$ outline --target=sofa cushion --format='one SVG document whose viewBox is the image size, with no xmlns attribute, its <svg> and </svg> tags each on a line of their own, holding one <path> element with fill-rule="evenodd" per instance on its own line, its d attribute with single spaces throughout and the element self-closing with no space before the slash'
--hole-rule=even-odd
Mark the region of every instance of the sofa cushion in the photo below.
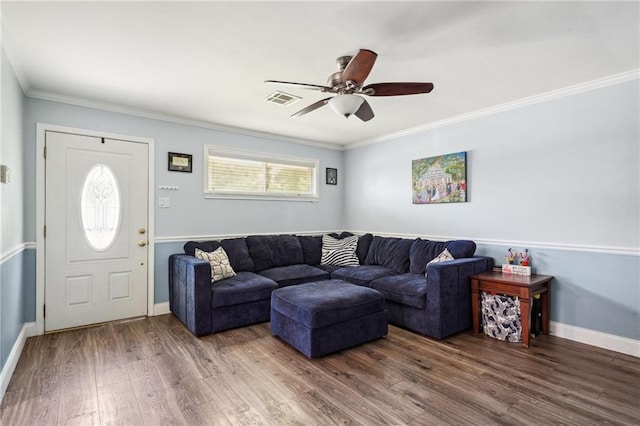
<svg viewBox="0 0 640 426">
<path fill-rule="evenodd" d="M 403 274 L 380 278 L 375 280 L 370 283 L 370 287 L 378 291 L 383 294 L 386 300 L 417 308 L 424 309 L 426 305 L 426 278 L 420 274 L 405 273 Z"/>
<path fill-rule="evenodd" d="M 330 274 L 324 270 L 305 264 L 300 264 L 296 265 L 292 265 L 270 268 L 259 272 L 259 274 L 277 282 L 278 286 L 282 287 L 316 281 L 325 280 L 330 279 Z"/>
<path fill-rule="evenodd" d="M 291 265 L 304 263 L 304 257 L 302 247 L 299 238 L 293 235 L 270 235 L 268 236 L 250 236 L 246 237 L 246 242 L 251 256 L 254 262 L 256 271 L 260 271 L 275 267 Z"/>
<path fill-rule="evenodd" d="M 321 265 L 351 266 L 355 266 L 359 265 L 359 261 L 356 255 L 356 251 L 358 242 L 358 238 L 356 235 L 340 239 L 333 238 L 329 235 L 322 235 L 322 250 Z"/>
<path fill-rule="evenodd" d="M 349 267 L 341 268 L 331 273 L 331 279 L 339 279 L 362 286 L 368 286 L 371 281 L 379 278 L 397 274 L 397 272 L 379 265 L 362 265 L 354 267 Z"/>
<path fill-rule="evenodd" d="M 367 254 L 365 262 L 366 265 L 379 265 L 393 270 L 398 273 L 404 273 L 409 271 L 409 252 L 414 240 L 406 239 L 374 236 Z"/>
<path fill-rule="evenodd" d="M 225 239 L 219 242 L 228 255 L 231 265 L 236 272 L 242 271 L 253 272 L 255 271 L 255 266 L 248 249 L 245 238 L 235 238 L 231 239 Z"/>
<path fill-rule="evenodd" d="M 314 267 L 316 267 L 323 270 L 324 271 L 328 272 L 330 274 L 337 270 L 341 269 L 344 267 L 333 265 L 318 265 Z"/>
<path fill-rule="evenodd" d="M 271 309 L 309 328 L 314 329 L 325 327 L 332 324 L 342 323 L 351 319 L 361 317 L 372 313 L 384 311 L 384 299 L 381 293 L 374 290 L 346 283 L 339 280 L 331 280 L 321 282 L 311 283 L 277 290 L 273 293 L 271 301 Z"/>
<path fill-rule="evenodd" d="M 231 266 L 229 259 L 223 247 L 219 247 L 212 252 L 205 252 L 199 249 L 195 248 L 195 257 L 209 262 L 211 269 L 211 281 L 214 282 L 235 276 L 236 274 Z"/>
<path fill-rule="evenodd" d="M 409 272 L 423 275 L 426 271 L 426 264 L 435 258 L 446 248 L 455 259 L 472 257 L 476 249 L 476 245 L 473 241 L 467 240 L 452 240 L 444 242 L 425 240 L 419 238 L 412 242 L 410 250 L 410 265 Z"/>
<path fill-rule="evenodd" d="M 270 298 L 272 291 L 278 287 L 274 281 L 260 275 L 250 272 L 238 272 L 234 277 L 228 278 L 218 282 L 212 286 L 212 307 L 218 307 L 234 305 L 262 300 Z"/>
<path fill-rule="evenodd" d="M 219 241 L 189 241 L 183 245 L 184 253 L 195 257 L 195 248 L 199 249 L 205 252 L 212 252 L 221 246 Z"/>
<path fill-rule="evenodd" d="M 364 265 L 369 250 L 373 239 L 373 234 L 364 234 L 359 237 L 357 251 L 356 249 L 356 254 L 358 258 L 361 265 Z"/>
<path fill-rule="evenodd" d="M 308 265 L 318 265 L 321 263 L 322 249 L 322 236 L 298 236 L 303 252 L 304 263 Z"/>
<path fill-rule="evenodd" d="M 464 258 L 469 258 L 474 256 L 476 249 L 476 245 L 474 241 L 468 240 L 449 240 L 444 243 L 444 248 L 446 248 L 455 259 Z"/>
</svg>

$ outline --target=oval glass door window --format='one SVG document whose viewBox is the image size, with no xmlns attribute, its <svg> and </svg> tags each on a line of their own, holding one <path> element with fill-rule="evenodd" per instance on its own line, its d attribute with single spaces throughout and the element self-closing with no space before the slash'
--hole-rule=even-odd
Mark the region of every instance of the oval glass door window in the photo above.
<svg viewBox="0 0 640 426">
<path fill-rule="evenodd" d="M 81 215 L 85 236 L 91 246 L 96 250 L 101 251 L 107 249 L 114 241 L 117 235 L 120 223 L 121 209 L 120 193 L 117 181 L 113 173 L 109 167 L 103 164 L 97 164 L 90 170 L 85 179 L 81 199 Z"/>
</svg>

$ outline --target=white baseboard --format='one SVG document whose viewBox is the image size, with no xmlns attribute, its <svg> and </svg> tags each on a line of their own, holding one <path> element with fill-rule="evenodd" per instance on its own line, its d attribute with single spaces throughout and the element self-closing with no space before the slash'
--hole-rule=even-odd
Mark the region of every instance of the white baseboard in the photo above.
<svg viewBox="0 0 640 426">
<path fill-rule="evenodd" d="M 37 334 L 37 330 L 35 322 L 30 322 L 24 324 L 15 342 L 7 360 L 0 374 L 0 402 L 1 402 L 14 372 L 23 349 L 27 338 Z"/>
<path fill-rule="evenodd" d="M 162 315 L 166 314 L 171 313 L 170 306 L 169 302 L 165 302 L 163 303 L 159 303 L 154 305 L 154 311 L 152 315 L 149 316 L 152 316 Z"/>
<path fill-rule="evenodd" d="M 550 323 L 550 334 L 559 337 L 578 342 L 638 357 L 640 357 L 640 340 L 636 340 L 629 338 L 614 335 L 570 325 L 552 321 Z"/>
</svg>

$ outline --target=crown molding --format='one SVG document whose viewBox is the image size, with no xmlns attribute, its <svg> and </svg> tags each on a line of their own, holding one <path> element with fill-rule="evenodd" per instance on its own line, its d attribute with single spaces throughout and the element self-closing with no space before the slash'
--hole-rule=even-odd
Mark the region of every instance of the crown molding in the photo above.
<svg viewBox="0 0 640 426">
<path fill-rule="evenodd" d="M 566 87 L 561 89 L 555 90 L 494 106 L 433 122 L 422 125 L 401 131 L 392 133 L 375 138 L 359 141 L 344 145 L 344 150 L 349 150 L 377 143 L 388 141 L 442 127 L 451 125 L 465 121 L 487 116 L 528 106 L 544 102 L 622 83 L 633 80 L 640 79 L 640 69 L 635 69 L 629 71 L 599 79 Z"/>
<path fill-rule="evenodd" d="M 340 151 L 344 150 L 344 146 L 296 138 L 230 126 L 226 126 L 210 122 L 169 115 L 157 112 L 127 107 L 119 105 L 96 101 L 49 92 L 29 89 L 24 92 L 27 97 L 61 103 L 107 111 L 178 124 L 253 137 L 316 147 L 326 149 L 336 150 Z"/>
</svg>

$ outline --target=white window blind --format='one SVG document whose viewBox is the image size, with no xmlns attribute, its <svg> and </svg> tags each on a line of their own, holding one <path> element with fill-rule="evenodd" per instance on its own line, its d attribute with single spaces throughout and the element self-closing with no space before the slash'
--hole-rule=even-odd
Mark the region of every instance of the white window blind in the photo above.
<svg viewBox="0 0 640 426">
<path fill-rule="evenodd" d="M 296 200 L 314 200 L 318 198 L 317 190 L 318 160 L 251 152 L 208 146 L 205 148 L 206 168 L 205 197 L 248 198 L 262 198 Z"/>
</svg>

